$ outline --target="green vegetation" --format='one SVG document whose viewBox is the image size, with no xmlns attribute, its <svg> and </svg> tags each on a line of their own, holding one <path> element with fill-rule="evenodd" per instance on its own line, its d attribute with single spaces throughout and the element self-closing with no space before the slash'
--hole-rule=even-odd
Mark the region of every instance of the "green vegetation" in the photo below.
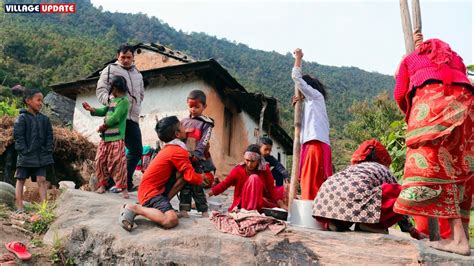
<svg viewBox="0 0 474 266">
<path fill-rule="evenodd" d="M 45 245 L 42 240 L 42 239 L 38 237 L 34 237 L 30 242 L 31 246 L 36 247 L 43 247 Z"/>
<path fill-rule="evenodd" d="M 351 139 L 355 142 L 353 146 L 347 145 L 352 151 L 363 141 L 374 138 L 377 139 L 386 146 L 392 158 L 392 162 L 391 169 L 395 176 L 400 179 L 403 175 L 403 170 L 405 159 L 406 146 L 404 140 L 406 126 L 403 115 L 398 109 L 394 101 L 389 98 L 387 92 L 384 92 L 370 100 L 366 100 L 359 102 L 355 102 L 350 109 L 355 118 L 345 126 L 344 133 L 346 137 Z"/>
<path fill-rule="evenodd" d="M 177 31 L 157 18 L 139 14 L 128 14 L 104 12 L 94 7 L 86 0 L 77 0 L 77 14 L 64 15 L 58 14 L 39 15 L 5 14 L 0 29 L 0 50 L 0 82 L 9 87 L 19 84 L 29 87 L 38 87 L 46 90 L 48 85 L 86 77 L 114 57 L 114 51 L 120 43 L 159 42 L 189 54 L 199 60 L 214 58 L 221 64 L 250 91 L 262 91 L 267 95 L 276 97 L 280 102 L 283 127 L 292 135 L 292 110 L 289 99 L 293 93 L 293 84 L 290 75 L 293 59 L 290 53 L 284 55 L 252 49 L 246 45 L 195 32 L 189 34 Z M 313 74 L 320 78 L 329 88 L 328 110 L 330 121 L 335 133 L 341 132 L 344 124 L 353 118 L 347 111 L 353 100 L 360 100 L 376 95 L 382 90 L 391 90 L 393 86 L 393 77 L 364 71 L 354 67 L 336 67 L 324 66 L 316 63 L 304 62 L 304 71 Z M 32 4 L 41 1 L 33 0 Z"/>
<path fill-rule="evenodd" d="M 8 206 L 4 204 L 0 204 L 0 219 L 4 219 L 8 218 L 8 216 L 7 212 L 10 210 Z"/>
<path fill-rule="evenodd" d="M 17 100 L 13 98 L 8 98 L 0 102 L 0 116 L 5 116 L 3 115 L 12 116 L 17 116 L 19 113 L 19 105 Z"/>
<path fill-rule="evenodd" d="M 260 91 L 269 96 L 274 96 L 279 102 L 282 127 L 293 136 L 293 108 L 289 105 L 294 86 L 290 74 L 294 59 L 290 53 L 284 55 L 277 53 L 251 49 L 247 45 L 217 38 L 203 33 L 185 33 L 174 29 L 156 17 L 150 17 L 143 14 L 130 14 L 103 12 L 101 8 L 96 8 L 87 0 L 76 0 L 78 13 L 65 15 L 57 14 L 40 15 L 22 14 L 4 14 L 0 31 L 0 82 L 8 88 L 20 83 L 27 87 L 38 87 L 46 92 L 49 84 L 71 81 L 86 77 L 96 70 L 102 68 L 104 63 L 112 59 L 116 48 L 122 43 L 158 42 L 182 51 L 199 60 L 214 58 L 227 69 L 244 87 L 253 92 Z M 329 97 L 327 103 L 327 108 L 332 130 L 331 138 L 336 169 L 347 166 L 352 147 L 357 144 L 349 137 L 345 137 L 343 133 L 344 125 L 354 118 L 349 109 L 353 101 L 360 101 L 375 96 L 383 90 L 391 91 L 394 84 L 392 76 L 369 72 L 353 67 L 336 67 L 326 66 L 313 62 L 304 62 L 304 72 L 317 76 L 328 88 Z M 28 3 L 39 3 L 41 0 L 33 0 Z M 5 3 L 17 2 L 9 0 Z M 289 51 L 295 47 L 288 47 Z"/>
<path fill-rule="evenodd" d="M 56 205 L 52 202 L 45 201 L 40 203 L 35 203 L 31 206 L 31 210 L 36 214 L 32 216 L 36 218 L 32 220 L 30 225 L 30 229 L 33 233 L 40 234 L 45 233 L 49 227 L 56 217 L 54 210 Z"/>
<path fill-rule="evenodd" d="M 67 258 L 65 255 L 65 250 L 63 244 L 62 239 L 59 237 L 57 232 L 55 232 L 53 238 L 53 243 L 50 255 L 50 260 L 53 264 L 66 265 L 76 265 L 74 258 Z"/>
<path fill-rule="evenodd" d="M 474 245 L 474 213 L 471 208 L 470 218 L 469 229 L 470 238 L 469 239 L 471 247 L 473 247 Z"/>
</svg>

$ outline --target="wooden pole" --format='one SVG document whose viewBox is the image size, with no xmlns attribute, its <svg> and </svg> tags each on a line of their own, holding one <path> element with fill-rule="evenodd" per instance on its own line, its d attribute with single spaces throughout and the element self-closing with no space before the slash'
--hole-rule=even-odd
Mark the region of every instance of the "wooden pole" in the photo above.
<svg viewBox="0 0 474 266">
<path fill-rule="evenodd" d="M 415 33 L 421 33 L 422 31 L 422 25 L 421 16 L 420 5 L 419 0 L 412 0 L 412 13 L 413 31 Z"/>
<path fill-rule="evenodd" d="M 410 12 L 408 6 L 407 0 L 400 0 L 400 6 L 401 16 L 402 26 L 404 34 L 405 45 L 407 54 L 408 54 L 414 51 L 414 44 L 412 28 L 410 17 Z"/>
<path fill-rule="evenodd" d="M 412 11 L 413 27 L 413 31 L 410 19 L 410 12 L 408 6 L 407 0 L 400 0 L 400 8 L 401 14 L 402 24 L 404 35 L 406 49 L 406 53 L 409 54 L 414 51 L 415 47 L 414 48 L 413 32 L 421 33 L 422 29 L 421 12 L 419 0 L 412 0 L 412 5 L 413 13 Z M 440 240 L 439 224 L 437 218 L 429 217 L 428 220 L 428 224 L 430 241 L 436 241 Z"/>
<path fill-rule="evenodd" d="M 300 152 L 301 145 L 300 142 L 301 123 L 302 111 L 302 100 L 298 100 L 294 107 L 294 137 L 293 148 L 292 165 L 290 186 L 289 199 L 288 203 L 289 213 L 292 203 L 292 202 L 295 197 L 297 191 L 298 185 L 299 172 Z M 296 84 L 294 90 L 294 95 L 301 99 L 301 93 L 298 89 Z"/>
</svg>

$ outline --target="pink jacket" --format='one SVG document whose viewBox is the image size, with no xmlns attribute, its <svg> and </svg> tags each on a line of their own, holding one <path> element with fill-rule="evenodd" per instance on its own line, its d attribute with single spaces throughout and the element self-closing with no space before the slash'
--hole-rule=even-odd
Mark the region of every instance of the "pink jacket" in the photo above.
<svg viewBox="0 0 474 266">
<path fill-rule="evenodd" d="M 411 90 L 420 86 L 426 81 L 431 79 L 441 81 L 445 84 L 459 83 L 464 84 L 471 85 L 466 75 L 466 68 L 461 57 L 451 50 L 449 45 L 437 39 L 432 39 L 426 41 L 413 52 L 405 57 L 400 64 L 398 72 L 396 75 L 396 82 L 394 90 L 394 98 L 401 110 L 407 115 L 411 106 L 411 100 L 409 96 Z"/>
</svg>

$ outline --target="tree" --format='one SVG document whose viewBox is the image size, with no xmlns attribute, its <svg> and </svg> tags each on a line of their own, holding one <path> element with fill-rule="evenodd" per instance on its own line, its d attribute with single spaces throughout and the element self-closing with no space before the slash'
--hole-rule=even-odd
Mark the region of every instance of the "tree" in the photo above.
<svg viewBox="0 0 474 266">
<path fill-rule="evenodd" d="M 385 91 L 372 99 L 359 102 L 354 102 L 350 110 L 355 120 L 348 123 L 345 127 L 344 132 L 345 136 L 355 141 L 353 150 L 362 142 L 373 138 L 378 139 L 388 150 L 392 158 L 391 171 L 400 179 L 403 175 L 403 170 L 405 159 L 406 148 L 404 138 L 406 129 L 406 125 L 403 114 L 401 113 L 393 100 L 389 98 L 388 93 Z"/>
</svg>

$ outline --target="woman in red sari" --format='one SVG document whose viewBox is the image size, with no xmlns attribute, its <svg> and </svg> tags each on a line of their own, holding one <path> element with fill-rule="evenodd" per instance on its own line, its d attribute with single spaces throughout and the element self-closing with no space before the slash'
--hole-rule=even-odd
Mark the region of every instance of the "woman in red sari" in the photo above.
<svg viewBox="0 0 474 266">
<path fill-rule="evenodd" d="M 239 208 L 249 210 L 259 210 L 264 207 L 274 207 L 287 208 L 283 201 L 283 192 L 275 190 L 274 179 L 272 175 L 268 164 L 260 154 L 260 150 L 258 145 L 252 144 L 247 149 L 244 155 L 244 161 L 232 169 L 228 176 L 222 182 L 211 188 L 210 192 L 208 193 L 209 197 L 222 193 L 230 186 L 235 186 L 233 203 L 229 208 L 229 212 Z"/>
<path fill-rule="evenodd" d="M 396 85 L 394 91 L 394 97 L 399 107 L 405 114 L 408 125 L 406 139 L 407 151 L 402 190 L 394 207 L 394 211 L 403 214 L 447 219 L 451 232 L 450 237 L 431 244 L 434 248 L 463 255 L 470 255 L 467 228 L 468 228 L 472 194 L 471 186 L 474 166 L 474 140 L 472 132 L 474 115 L 473 108 L 472 86 L 466 76 L 466 69 L 461 58 L 443 41 L 435 39 L 422 42 L 422 35 L 418 33 L 414 36 L 417 48 L 403 59 L 396 75 Z"/>
</svg>

